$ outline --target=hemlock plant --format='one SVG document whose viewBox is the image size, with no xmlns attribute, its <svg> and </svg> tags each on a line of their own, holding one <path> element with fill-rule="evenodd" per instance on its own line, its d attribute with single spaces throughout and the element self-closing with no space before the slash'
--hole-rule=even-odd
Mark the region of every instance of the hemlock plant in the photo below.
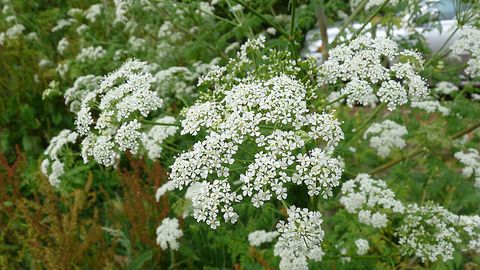
<svg viewBox="0 0 480 270">
<path fill-rule="evenodd" d="M 170 3 L 152 0 L 132 1 L 115 0 L 112 7 L 97 3 L 83 9 L 73 8 L 52 26 L 51 34 L 62 35 L 53 46 L 60 61 L 45 55 L 38 56 L 38 69 L 54 70 L 68 110 L 75 114 L 74 130 L 65 129 L 51 139 L 40 169 L 56 189 L 69 185 L 68 176 L 75 173 L 75 156 L 79 155 L 85 163 L 117 168 L 125 152 L 160 163 L 168 170 L 168 181 L 156 190 L 156 201 L 169 200 L 173 209 L 156 228 L 156 243 L 171 254 L 166 260 L 175 268 L 186 258 L 195 258 L 195 266 L 207 267 L 210 262 L 197 256 L 212 243 L 242 243 L 227 247 L 232 261 L 247 269 L 251 260 L 285 269 L 326 268 L 331 261 L 352 268 L 361 260 L 365 267 L 396 268 L 412 264 L 428 268 L 450 261 L 468 260 L 480 251 L 480 220 L 477 197 L 480 176 L 478 87 L 480 30 L 477 23 L 456 26 L 461 35 L 448 50 L 457 53 L 470 52 L 465 72 L 468 77 L 460 88 L 443 76 L 446 51 L 426 60 L 419 51 L 401 48 L 391 37 L 372 37 L 361 31 L 348 40 L 329 44 L 328 57 L 321 64 L 311 56 L 299 57 L 300 26 L 311 17 L 311 9 L 318 10 L 330 7 L 315 2 L 306 7 L 291 1 L 290 15 L 265 14 L 272 6 L 259 6 L 239 0 Z M 385 8 L 390 16 L 399 4 L 413 5 L 412 1 L 366 1 L 352 1 L 352 20 L 360 9 L 368 13 L 364 27 L 376 16 L 391 29 L 394 21 L 378 13 Z M 0 34 L 0 47 L 22 41 L 27 28 L 10 18 L 8 29 Z M 109 20 L 109 31 L 122 31 L 117 40 L 100 42 L 94 37 L 97 25 Z M 141 14 L 156 14 L 163 19 L 152 18 L 139 27 Z M 194 233 L 204 224 L 210 232 L 205 237 Z M 45 103 L 55 98 L 53 91 L 44 91 Z M 95 72 L 85 72 L 89 65 L 96 66 Z M 9 5 L 4 5 L 3 14 L 10 14 Z M 116 64 L 106 67 L 97 67 L 109 61 Z M 472 3 L 468 12 L 479 12 Z M 210 36 L 201 32 L 212 28 Z M 212 44 L 214 38 L 219 38 L 219 44 Z"/>
</svg>

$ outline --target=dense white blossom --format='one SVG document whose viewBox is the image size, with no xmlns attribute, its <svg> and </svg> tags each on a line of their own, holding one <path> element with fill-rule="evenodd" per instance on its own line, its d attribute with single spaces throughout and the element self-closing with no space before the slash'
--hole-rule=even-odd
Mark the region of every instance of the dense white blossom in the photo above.
<svg viewBox="0 0 480 270">
<path fill-rule="evenodd" d="M 69 43 L 68 39 L 64 37 L 64 38 L 61 39 L 58 44 L 57 49 L 59 52 L 59 53 L 63 55 L 65 51 L 69 44 Z"/>
<path fill-rule="evenodd" d="M 389 189 L 384 181 L 371 179 L 368 174 L 360 174 L 354 179 L 343 183 L 341 191 L 342 191 L 342 197 L 340 198 L 340 202 L 345 205 L 345 209 L 350 213 L 354 214 L 358 214 L 359 221 L 377 228 L 386 227 L 388 219 L 386 214 L 378 211 L 382 209 L 390 209 L 394 212 L 403 213 L 405 209 L 404 205 L 399 201 L 395 199 L 395 193 Z"/>
<path fill-rule="evenodd" d="M 78 133 L 67 129 L 65 129 L 52 139 L 44 154 L 49 156 L 45 159 L 44 159 L 41 165 L 41 170 L 43 174 L 49 178 L 49 181 L 52 186 L 59 187 L 60 180 L 59 177 L 65 172 L 64 167 L 64 163 L 62 163 L 59 156 L 65 153 L 65 149 L 64 148 L 67 143 L 75 143 L 78 137 Z M 52 161 L 53 161 L 50 174 L 48 169 Z"/>
<path fill-rule="evenodd" d="M 88 30 L 90 27 L 84 24 L 83 24 L 77 28 L 76 31 L 80 37 L 82 35 L 84 31 Z"/>
<path fill-rule="evenodd" d="M 365 132 L 363 138 L 366 139 L 368 134 L 376 134 L 370 138 L 370 146 L 377 149 L 378 155 L 384 158 L 388 157 L 391 149 L 395 147 L 400 149 L 405 147 L 406 143 L 402 136 L 408 134 L 406 127 L 398 124 L 390 120 L 385 120 L 381 123 L 375 123 L 370 126 Z"/>
<path fill-rule="evenodd" d="M 473 77 L 480 76 L 480 30 L 472 27 L 466 27 L 461 30 L 459 39 L 452 44 L 450 48 L 454 53 L 460 54 L 468 50 L 471 54 L 470 58 L 468 61 L 468 66 L 465 70 L 465 73 Z"/>
<path fill-rule="evenodd" d="M 76 23 L 78 21 L 72 18 L 67 19 L 69 20 L 64 19 L 60 19 L 57 21 L 57 25 L 52 28 L 51 31 L 51 32 L 55 32 L 60 30 L 64 28 L 65 27 L 72 25 L 72 23 Z"/>
<path fill-rule="evenodd" d="M 458 91 L 459 89 L 456 85 L 451 82 L 447 81 L 443 81 L 438 83 L 434 89 L 437 93 L 442 93 L 446 95 L 449 95 L 450 93 Z"/>
<path fill-rule="evenodd" d="M 357 245 L 357 255 L 362 256 L 367 254 L 369 249 L 369 242 L 367 240 L 363 239 L 357 239 L 355 242 L 356 247 Z"/>
<path fill-rule="evenodd" d="M 114 0 L 115 8 L 115 18 L 114 23 L 119 22 L 125 23 L 128 19 L 125 15 L 128 11 L 129 6 L 132 5 L 133 1 L 134 0 Z"/>
<path fill-rule="evenodd" d="M 273 241 L 273 239 L 277 238 L 280 234 L 279 232 L 267 232 L 264 230 L 256 230 L 258 231 L 251 232 L 248 236 L 248 240 L 251 246 L 259 246 L 264 243 L 267 243 Z"/>
<path fill-rule="evenodd" d="M 99 59 L 104 57 L 107 52 L 102 46 L 98 46 L 96 47 L 90 46 L 92 47 L 85 48 L 84 47 L 78 55 L 77 54 L 76 60 L 77 60 L 83 63 L 88 59 L 88 60 L 92 60 L 95 61 Z"/>
<path fill-rule="evenodd" d="M 140 115 L 146 118 L 150 111 L 160 109 L 163 105 L 162 101 L 155 92 L 151 91 L 152 74 L 141 72 L 147 63 L 133 60 L 123 64 L 119 69 L 105 77 L 98 88 L 84 96 L 75 124 L 80 135 L 87 135 L 82 144 L 82 154 L 84 161 L 88 161 L 88 156 L 93 156 L 96 161 L 107 166 L 112 166 L 120 152 L 128 149 L 134 154 L 139 148 L 139 141 L 144 136 L 141 130 L 141 123 L 135 118 Z M 99 109 L 98 118 L 93 115 Z"/>
<path fill-rule="evenodd" d="M 84 14 L 86 19 L 90 20 L 91 23 L 95 23 L 96 21 L 96 17 L 101 15 L 102 10 L 103 8 L 103 4 L 95 4 L 91 6 L 84 12 Z"/>
<path fill-rule="evenodd" d="M 318 80 L 320 84 L 330 83 L 334 84 L 340 81 L 347 83 L 341 90 L 341 95 L 348 95 L 346 99 L 349 106 L 353 106 L 357 102 L 364 105 L 370 104 L 371 97 L 374 93 L 378 96 L 380 101 L 386 103 L 389 110 L 393 110 L 398 106 L 407 103 L 408 99 L 415 101 L 421 101 L 428 96 L 428 89 L 424 80 L 418 74 L 415 70 L 419 68 L 423 68 L 423 60 L 419 54 L 413 51 L 407 50 L 398 53 L 398 46 L 395 41 L 388 38 L 378 38 L 374 39 L 366 36 L 359 36 L 348 44 L 342 44 L 330 50 L 329 59 L 321 65 Z M 392 61 L 395 57 L 400 57 L 401 61 L 394 63 L 390 69 L 383 66 L 383 59 L 386 58 Z M 376 85 L 380 85 L 379 89 Z"/>
<path fill-rule="evenodd" d="M 438 111 L 442 113 L 442 116 L 448 116 L 450 113 L 450 109 L 446 107 L 441 106 L 440 102 L 436 100 L 434 100 L 432 101 L 412 102 L 411 106 L 415 108 L 419 108 L 424 110 L 429 113 L 433 113 L 436 111 Z"/>
<path fill-rule="evenodd" d="M 290 182 L 299 185 L 306 185 L 310 196 L 321 195 L 325 198 L 332 195 L 332 188 L 338 186 L 342 171 L 337 160 L 318 147 L 311 147 L 302 152 L 307 143 L 313 140 L 322 141 L 328 149 L 337 145 L 344 136 L 339 122 L 332 113 L 320 112 L 311 112 L 307 107 L 307 99 L 313 95 L 313 90 L 292 76 L 298 72 L 293 62 L 289 60 L 279 64 L 274 51 L 271 57 L 263 57 L 265 73 L 247 71 L 245 78 L 236 78 L 236 71 L 243 66 L 251 65 L 253 61 L 248 58 L 248 51 L 260 50 L 264 45 L 264 37 L 250 41 L 243 45 L 237 55 L 239 59 L 231 59 L 227 67 L 213 67 L 208 74 L 200 79 L 200 83 L 213 84 L 214 90 L 212 94 L 205 95 L 196 104 L 182 112 L 185 118 L 182 122 L 182 134 L 196 135 L 203 127 L 207 132 L 205 139 L 194 144 L 192 149 L 179 155 L 172 166 L 171 178 L 179 189 L 204 180 L 211 175 L 213 179 L 204 184 L 202 194 L 193 198 L 194 216 L 198 221 L 205 221 L 215 229 L 220 223 L 217 219 L 220 207 L 224 213 L 225 221 L 236 221 L 237 214 L 233 210 L 232 203 L 247 197 L 256 208 L 273 198 L 284 200 L 288 195 L 285 184 Z M 240 162 L 244 170 L 238 172 L 239 177 L 228 181 L 234 166 Z M 286 64 L 285 73 L 271 70 L 272 65 Z M 250 160 L 237 162 L 234 157 L 238 154 L 250 155 Z M 241 185 L 241 196 L 232 190 L 232 185 Z M 263 131 L 262 126 L 272 126 Z M 260 74 L 267 77 L 261 79 Z"/>
<path fill-rule="evenodd" d="M 460 243 L 461 239 L 457 229 L 452 226 L 458 222 L 458 216 L 453 214 L 441 206 L 432 203 L 428 203 L 420 207 L 415 204 L 409 205 L 406 209 L 407 216 L 404 218 L 404 222 L 397 230 L 395 235 L 399 237 L 399 243 L 401 252 L 405 255 L 414 254 L 419 257 L 424 261 L 428 260 L 435 261 L 440 257 L 445 261 L 453 259 L 454 243 Z"/>
<path fill-rule="evenodd" d="M 100 86 L 100 83 L 103 78 L 99 76 L 91 75 L 87 75 L 85 76 L 81 76 L 76 79 L 73 86 L 67 89 L 64 94 L 65 103 L 66 105 L 70 104 L 70 111 L 76 113 L 80 110 L 81 101 L 87 94 L 92 92 Z"/>
<path fill-rule="evenodd" d="M 71 17 L 74 17 L 82 14 L 83 12 L 83 10 L 78 8 L 72 8 L 68 10 L 67 15 Z"/>
<path fill-rule="evenodd" d="M 165 250 L 169 247 L 174 250 L 178 250 L 180 246 L 179 242 L 176 240 L 183 236 L 183 231 L 179 227 L 179 223 L 178 219 L 174 218 L 170 218 L 166 217 L 168 218 L 163 219 L 162 224 L 158 227 L 156 231 L 157 235 L 157 243 L 161 248 Z"/>
<path fill-rule="evenodd" d="M 155 125 L 147 133 L 143 133 L 141 139 L 144 146 L 148 152 L 148 157 L 153 160 L 160 157 L 163 149 L 161 145 L 166 138 L 175 134 L 180 127 L 174 126 L 169 126 Z M 156 122 L 161 123 L 168 123 L 173 124 L 177 120 L 171 116 L 166 116 L 156 120 Z"/>
<path fill-rule="evenodd" d="M 65 79 L 65 75 L 67 74 L 69 68 L 68 64 L 64 64 L 60 63 L 55 69 L 56 72 L 64 79 Z"/>
<path fill-rule="evenodd" d="M 15 25 L 7 29 L 5 33 L 6 35 L 9 39 L 17 39 L 18 36 L 22 35 L 24 30 L 27 29 L 21 24 L 15 24 Z"/>
<path fill-rule="evenodd" d="M 168 181 L 170 182 L 165 183 L 160 187 L 157 189 L 155 197 L 157 202 L 159 202 L 161 196 L 162 196 L 168 192 L 174 190 L 175 188 L 172 181 Z"/>
<path fill-rule="evenodd" d="M 325 234 L 321 227 L 322 221 L 320 212 L 310 211 L 306 208 L 301 209 L 294 206 L 291 206 L 287 211 L 288 218 L 286 224 L 282 219 L 276 226 L 279 233 L 281 233 L 274 248 L 274 254 L 281 257 L 280 265 L 280 269 L 284 270 L 291 269 L 308 269 L 307 258 L 314 259 L 320 262 L 324 254 L 320 246 Z"/>
<path fill-rule="evenodd" d="M 457 152 L 454 156 L 458 159 L 460 163 L 464 164 L 466 166 L 461 173 L 467 177 L 470 177 L 475 174 L 475 185 L 476 187 L 480 187 L 480 155 L 478 150 L 472 148 L 468 148 L 468 153 L 461 152 Z"/>
</svg>

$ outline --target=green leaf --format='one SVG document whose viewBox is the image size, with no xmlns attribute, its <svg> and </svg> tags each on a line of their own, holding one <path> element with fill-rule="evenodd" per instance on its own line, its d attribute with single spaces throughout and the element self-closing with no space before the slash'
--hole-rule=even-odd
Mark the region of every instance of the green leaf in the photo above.
<svg viewBox="0 0 480 270">
<path fill-rule="evenodd" d="M 201 261 L 200 260 L 192 250 L 187 247 L 186 247 L 182 245 L 181 245 L 179 249 L 179 251 L 180 253 L 197 261 Z"/>
<path fill-rule="evenodd" d="M 128 265 L 126 269 L 129 270 L 136 270 L 141 269 L 141 268 L 145 262 L 152 259 L 153 252 L 154 251 L 150 250 L 143 253 L 136 258 Z"/>
</svg>

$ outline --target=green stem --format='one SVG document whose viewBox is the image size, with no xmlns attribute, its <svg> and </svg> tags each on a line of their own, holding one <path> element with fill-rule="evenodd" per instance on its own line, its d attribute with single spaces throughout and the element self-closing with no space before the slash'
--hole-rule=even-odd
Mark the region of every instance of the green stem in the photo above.
<svg viewBox="0 0 480 270">
<path fill-rule="evenodd" d="M 338 39 L 344 32 L 346 28 L 354 19 L 363 9 L 368 2 L 370 0 L 363 0 L 350 16 L 346 21 L 344 21 L 339 32 L 331 43 L 334 47 Z"/>
<path fill-rule="evenodd" d="M 311 197 L 312 208 L 310 209 L 313 211 L 317 211 L 318 209 L 318 205 L 319 195 L 315 195 Z"/>
<path fill-rule="evenodd" d="M 245 167 L 241 167 L 237 168 L 229 169 L 229 171 L 234 171 L 247 169 L 250 167 L 247 166 Z"/>
<path fill-rule="evenodd" d="M 162 18 L 166 20 L 170 20 L 171 21 L 170 22 L 173 26 L 186 34 L 190 36 L 194 39 L 198 39 L 198 36 L 191 32 L 183 26 L 179 25 L 172 21 L 170 19 L 170 16 L 164 11 L 157 6 L 153 1 L 154 0 L 146 0 L 164 17 Z M 223 52 L 217 48 L 215 48 L 212 44 L 207 42 L 207 47 L 208 47 L 212 50 L 217 52 L 221 57 L 228 61 L 230 58 Z"/>
<path fill-rule="evenodd" d="M 444 43 L 441 48 L 437 51 L 435 55 L 428 60 L 424 65 L 424 66 L 428 66 L 439 54 L 450 40 L 459 29 L 459 26 L 456 27 L 456 28 L 449 37 Z"/>
<path fill-rule="evenodd" d="M 343 143 L 343 145 L 346 145 L 348 142 L 349 141 L 359 134 L 362 129 L 380 112 L 383 108 L 385 105 L 385 103 L 381 103 L 377 108 L 369 117 L 355 132 L 350 138 L 346 139 Z"/>
<path fill-rule="evenodd" d="M 372 175 L 379 172 L 391 167 L 404 160 L 404 159 L 412 157 L 422 153 L 426 151 L 428 149 L 421 147 L 419 147 L 411 153 L 404 157 L 396 159 L 376 168 L 369 172 L 367 173 L 371 175 Z"/>
<path fill-rule="evenodd" d="M 249 155 L 255 158 L 255 155 L 251 153 L 242 147 L 240 146 L 238 146 L 239 148 L 240 149 Z"/>
<path fill-rule="evenodd" d="M 264 16 L 256 10 L 249 6 L 244 2 L 241 0 L 232 0 L 241 5 L 256 16 L 269 25 L 274 28 L 280 33 L 288 39 L 290 39 L 290 38 L 289 34 L 284 31 L 284 30 L 280 28 L 275 24 L 269 20 Z"/>
<path fill-rule="evenodd" d="M 322 109 L 339 101 L 349 96 L 348 95 L 347 93 L 346 95 L 344 95 L 338 98 L 333 101 L 328 103 L 323 106 L 322 105 Z"/>
<path fill-rule="evenodd" d="M 353 38 L 354 38 L 365 28 L 368 23 L 370 23 L 373 18 L 388 4 L 390 0 L 386 0 L 382 5 L 377 8 L 374 12 L 362 26 L 362 27 L 357 30 L 352 37 Z"/>
<path fill-rule="evenodd" d="M 182 153 L 182 151 L 180 151 L 165 144 L 160 144 L 162 148 L 164 148 L 172 151 L 178 153 Z"/>
<path fill-rule="evenodd" d="M 291 37 L 295 36 L 294 35 L 294 31 L 295 25 L 294 27 L 295 18 L 295 14 L 297 1 L 296 0 L 292 0 L 291 4 L 292 6 L 291 19 L 290 36 Z"/>
</svg>

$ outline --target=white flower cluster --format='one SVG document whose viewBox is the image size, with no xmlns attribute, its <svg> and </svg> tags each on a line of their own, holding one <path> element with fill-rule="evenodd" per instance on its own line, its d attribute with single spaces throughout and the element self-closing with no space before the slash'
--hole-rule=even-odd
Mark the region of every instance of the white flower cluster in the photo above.
<svg viewBox="0 0 480 270">
<path fill-rule="evenodd" d="M 396 147 L 401 149 L 405 147 L 406 143 L 402 136 L 408 134 L 406 127 L 398 124 L 393 121 L 389 120 L 385 120 L 381 123 L 375 123 L 370 126 L 365 132 L 363 138 L 366 139 L 369 133 L 376 134 L 379 136 L 372 136 L 370 139 L 370 146 L 377 149 L 378 155 L 384 158 L 388 157 L 389 154 L 392 148 Z"/>
<path fill-rule="evenodd" d="M 281 257 L 279 268 L 282 269 L 308 269 L 307 258 L 320 262 L 325 254 L 322 250 L 320 245 L 324 237 L 324 232 L 321 227 L 322 220 L 320 212 L 310 211 L 306 208 L 301 209 L 294 206 L 291 206 L 287 211 L 288 218 L 286 224 L 282 219 L 276 226 L 281 234 L 274 248 L 274 254 Z"/>
<path fill-rule="evenodd" d="M 133 4 L 133 1 L 131 0 L 114 0 L 114 2 L 116 9 L 115 8 L 116 11 L 114 23 L 120 22 L 124 23 L 129 20 L 128 19 L 125 15 L 127 13 L 129 6 Z"/>
<path fill-rule="evenodd" d="M 267 232 L 264 230 L 256 230 L 258 231 L 251 232 L 248 236 L 248 240 L 251 246 L 260 246 L 261 244 L 271 242 L 281 234 L 278 232 Z"/>
<path fill-rule="evenodd" d="M 456 85 L 451 82 L 447 81 L 443 81 L 438 83 L 434 89 L 437 93 L 442 93 L 446 95 L 449 95 L 450 93 L 458 91 L 459 89 Z"/>
<path fill-rule="evenodd" d="M 69 20 L 64 19 L 60 19 L 57 21 L 57 25 L 52 28 L 51 31 L 52 33 L 60 30 L 64 28 L 65 27 L 72 25 L 72 23 L 76 23 L 78 21 L 72 18 L 67 19 Z"/>
<path fill-rule="evenodd" d="M 236 85 L 222 84 L 215 84 L 215 90 L 210 101 L 200 101 L 184 112 L 186 119 L 182 121 L 182 134 L 196 135 L 202 126 L 207 129 L 208 134 L 204 141 L 197 142 L 191 151 L 182 153 L 171 167 L 172 171 L 170 176 L 180 189 L 192 183 L 200 181 L 213 174 L 218 178 L 213 185 L 218 194 L 214 194 L 209 191 L 211 183 L 206 185 L 204 195 L 194 198 L 194 204 L 200 207 L 193 213 L 198 221 L 205 220 L 214 227 L 218 226 L 217 217 L 218 208 L 223 202 L 222 211 L 230 211 L 232 201 L 240 200 L 247 195 L 255 207 L 259 207 L 274 196 L 279 200 L 287 198 L 287 190 L 283 184 L 290 182 L 300 185 L 306 184 L 311 196 L 321 194 L 325 197 L 331 195 L 332 188 L 338 185 L 342 170 L 338 167 L 336 159 L 330 157 L 321 148 L 314 148 L 305 153 L 293 154 L 304 147 L 309 140 L 324 140 L 328 147 L 337 145 L 339 140 L 343 139 L 343 133 L 338 122 L 332 114 L 309 113 L 306 103 L 307 87 L 295 79 L 283 73 L 266 80 L 256 78 L 254 74 L 250 74 L 247 78 L 239 79 Z M 240 177 L 243 192 L 243 196 L 232 193 L 230 184 L 227 180 L 230 174 L 229 165 L 235 162 L 234 156 L 240 149 L 240 153 L 250 154 L 253 159 Z M 271 124 L 279 126 L 288 125 L 289 131 L 275 128 L 260 132 L 260 126 Z M 216 81 L 223 77 L 216 72 L 223 68 L 213 69 L 206 77 Z M 236 214 L 228 212 L 226 221 L 231 220 Z M 245 149 L 253 147 L 254 154 Z M 303 126 L 307 131 L 300 130 Z"/>
<path fill-rule="evenodd" d="M 432 101 L 412 102 L 411 106 L 415 108 L 419 108 L 424 110 L 429 113 L 433 113 L 436 111 L 438 111 L 442 113 L 442 116 L 446 116 L 450 114 L 450 109 L 445 107 L 441 106 L 440 102 L 436 100 L 430 100 Z"/>
<path fill-rule="evenodd" d="M 66 73 L 67 75 L 68 69 L 69 69 L 68 64 L 64 64 L 60 63 L 56 68 L 55 70 L 64 80 L 65 78 Z"/>
<path fill-rule="evenodd" d="M 374 211 L 381 209 L 390 209 L 394 212 L 401 213 L 405 211 L 404 205 L 399 201 L 395 199 L 395 193 L 389 189 L 384 181 L 371 179 L 368 174 L 360 174 L 353 180 L 349 180 L 342 185 L 342 197 L 340 198 L 340 202 L 345 205 L 347 211 L 352 214 L 358 214 L 359 222 L 378 228 L 386 227 L 388 219 L 386 214 L 380 212 L 387 212 L 385 211 Z"/>
<path fill-rule="evenodd" d="M 49 145 L 44 154 L 50 156 L 44 160 L 41 165 L 41 170 L 43 174 L 49 178 L 49 181 L 52 186 L 59 187 L 60 180 L 59 178 L 64 172 L 64 163 L 61 162 L 59 156 L 62 152 L 62 148 L 68 143 L 75 143 L 79 134 L 65 128 L 65 130 L 61 131 L 58 135 L 51 140 Z M 48 172 L 48 168 L 50 165 L 51 161 L 53 161 L 51 173 Z"/>
<path fill-rule="evenodd" d="M 479 253 L 480 251 L 480 233 L 478 232 L 480 227 L 480 216 L 459 216 L 458 225 L 462 226 L 463 231 L 468 234 L 469 238 L 467 246 L 467 250 L 473 250 L 477 253 Z"/>
<path fill-rule="evenodd" d="M 333 83 L 337 83 L 339 80 L 347 83 L 341 90 L 341 95 L 348 95 L 346 99 L 348 105 L 352 106 L 357 102 L 364 105 L 368 105 L 371 99 L 371 95 L 375 94 L 379 97 L 380 101 L 387 103 L 388 110 L 393 110 L 398 106 L 407 103 L 407 96 L 413 101 L 421 101 L 428 96 L 428 89 L 424 80 L 415 70 L 418 68 L 423 68 L 423 60 L 419 54 L 413 51 L 405 50 L 399 53 L 396 42 L 388 38 L 378 38 L 374 39 L 366 36 L 360 36 L 347 44 L 342 44 L 330 50 L 330 54 L 329 58 L 320 68 L 319 76 L 318 80 L 320 84 Z M 398 56 L 402 60 L 396 63 L 389 69 L 383 66 L 383 59 L 386 58 L 391 61 Z M 381 85 L 375 92 L 374 85 Z"/>
<path fill-rule="evenodd" d="M 442 207 L 428 202 L 426 205 L 420 207 L 415 204 L 407 206 L 406 210 L 407 216 L 404 220 L 404 224 L 397 229 L 395 235 L 399 237 L 400 250 L 404 255 L 413 253 L 424 261 L 429 260 L 433 262 L 437 260 L 439 256 L 445 261 L 453 259 L 454 243 L 460 243 L 461 239 L 457 229 L 452 226 L 458 222 L 458 217 Z"/>
<path fill-rule="evenodd" d="M 370 247 L 369 246 L 369 242 L 367 240 L 363 239 L 357 239 L 355 242 L 355 243 L 357 247 L 357 255 L 362 256 L 367 254 Z"/>
<path fill-rule="evenodd" d="M 68 39 L 64 37 L 64 38 L 61 39 L 58 44 L 57 49 L 61 55 L 63 55 L 65 51 L 69 44 L 69 43 Z"/>
<path fill-rule="evenodd" d="M 191 85 L 192 81 L 198 78 L 197 76 L 185 67 L 171 67 L 167 69 L 157 72 L 154 77 L 154 86 L 158 93 L 164 95 L 168 93 L 174 93 L 176 98 L 182 98 L 186 96 L 194 94 L 195 86 Z"/>
<path fill-rule="evenodd" d="M 454 53 L 460 54 L 464 51 L 468 51 L 472 54 L 468 62 L 468 66 L 465 71 L 465 73 L 473 77 L 480 76 L 480 30 L 472 27 L 464 27 L 461 32 L 459 39 L 452 44 L 450 48 Z"/>
<path fill-rule="evenodd" d="M 103 77 L 92 75 L 82 76 L 77 78 L 74 83 L 73 87 L 66 90 L 64 94 L 65 103 L 66 105 L 70 103 L 70 112 L 77 113 L 80 109 L 82 99 L 89 93 L 94 91 L 95 89 L 99 88 L 101 80 L 103 79 Z"/>
<path fill-rule="evenodd" d="M 95 23 L 96 21 L 96 17 L 101 15 L 102 10 L 103 8 L 103 4 L 95 4 L 91 6 L 90 5 L 89 9 L 84 12 L 86 19 L 90 20 L 91 23 Z"/>
<path fill-rule="evenodd" d="M 82 35 L 84 31 L 88 30 L 90 27 L 84 24 L 83 24 L 77 28 L 76 31 L 79 36 L 81 36 Z"/>
<path fill-rule="evenodd" d="M 26 28 L 21 24 L 15 24 L 15 25 L 6 30 L 5 35 L 10 39 L 17 39 L 18 36 L 22 35 L 23 32 Z"/>
<path fill-rule="evenodd" d="M 77 60 L 83 63 L 88 59 L 88 60 L 92 60 L 95 61 L 99 59 L 104 57 L 107 52 L 102 46 L 95 47 L 91 46 L 92 47 L 84 48 L 81 51 L 77 56 L 76 59 Z"/>
<path fill-rule="evenodd" d="M 163 196 L 166 192 L 171 191 L 175 189 L 174 185 L 172 181 L 168 181 L 170 182 L 165 183 L 160 187 L 157 189 L 155 197 L 157 202 L 159 202 L 161 196 Z"/>
<path fill-rule="evenodd" d="M 149 112 L 161 108 L 163 103 L 156 93 L 150 90 L 152 79 L 152 75 L 148 73 L 142 73 L 141 71 L 147 63 L 136 60 L 132 60 L 123 64 L 119 69 L 105 77 L 101 83 L 99 88 L 89 93 L 84 97 L 75 123 L 79 134 L 88 136 L 82 141 L 82 155 L 85 163 L 89 156 L 93 156 L 97 162 L 106 166 L 110 166 L 114 164 L 115 158 L 119 156 L 119 151 L 124 151 L 129 148 L 132 155 L 136 153 L 139 147 L 138 141 L 142 138 L 141 124 L 137 119 L 140 115 L 144 117 L 148 116 Z M 100 112 L 95 122 L 92 114 L 95 110 L 99 110 Z M 90 127 L 95 124 L 94 128 L 95 132 Z"/>
<path fill-rule="evenodd" d="M 467 154 L 460 152 L 455 153 L 454 155 L 460 162 L 466 166 L 461 173 L 467 177 L 471 177 L 474 173 L 476 177 L 475 180 L 475 185 L 476 187 L 480 187 L 480 158 L 479 151 L 475 149 L 471 148 L 469 148 Z"/>
<path fill-rule="evenodd" d="M 175 134 L 180 127 L 174 126 L 169 126 L 155 125 L 147 133 L 143 133 L 141 138 L 143 145 L 148 151 L 148 157 L 153 160 L 160 157 L 163 149 L 161 145 L 166 138 Z M 171 116 L 166 116 L 156 120 L 157 123 L 164 123 L 171 124 L 175 123 L 176 119 Z"/>
<path fill-rule="evenodd" d="M 169 247 L 174 250 L 178 250 L 180 246 L 179 242 L 176 240 L 183 236 L 183 231 L 179 227 L 179 223 L 178 219 L 174 218 L 170 218 L 166 217 L 168 218 L 163 219 L 162 224 L 158 227 L 156 231 L 157 235 L 157 243 L 161 248 L 165 250 Z"/>
</svg>

